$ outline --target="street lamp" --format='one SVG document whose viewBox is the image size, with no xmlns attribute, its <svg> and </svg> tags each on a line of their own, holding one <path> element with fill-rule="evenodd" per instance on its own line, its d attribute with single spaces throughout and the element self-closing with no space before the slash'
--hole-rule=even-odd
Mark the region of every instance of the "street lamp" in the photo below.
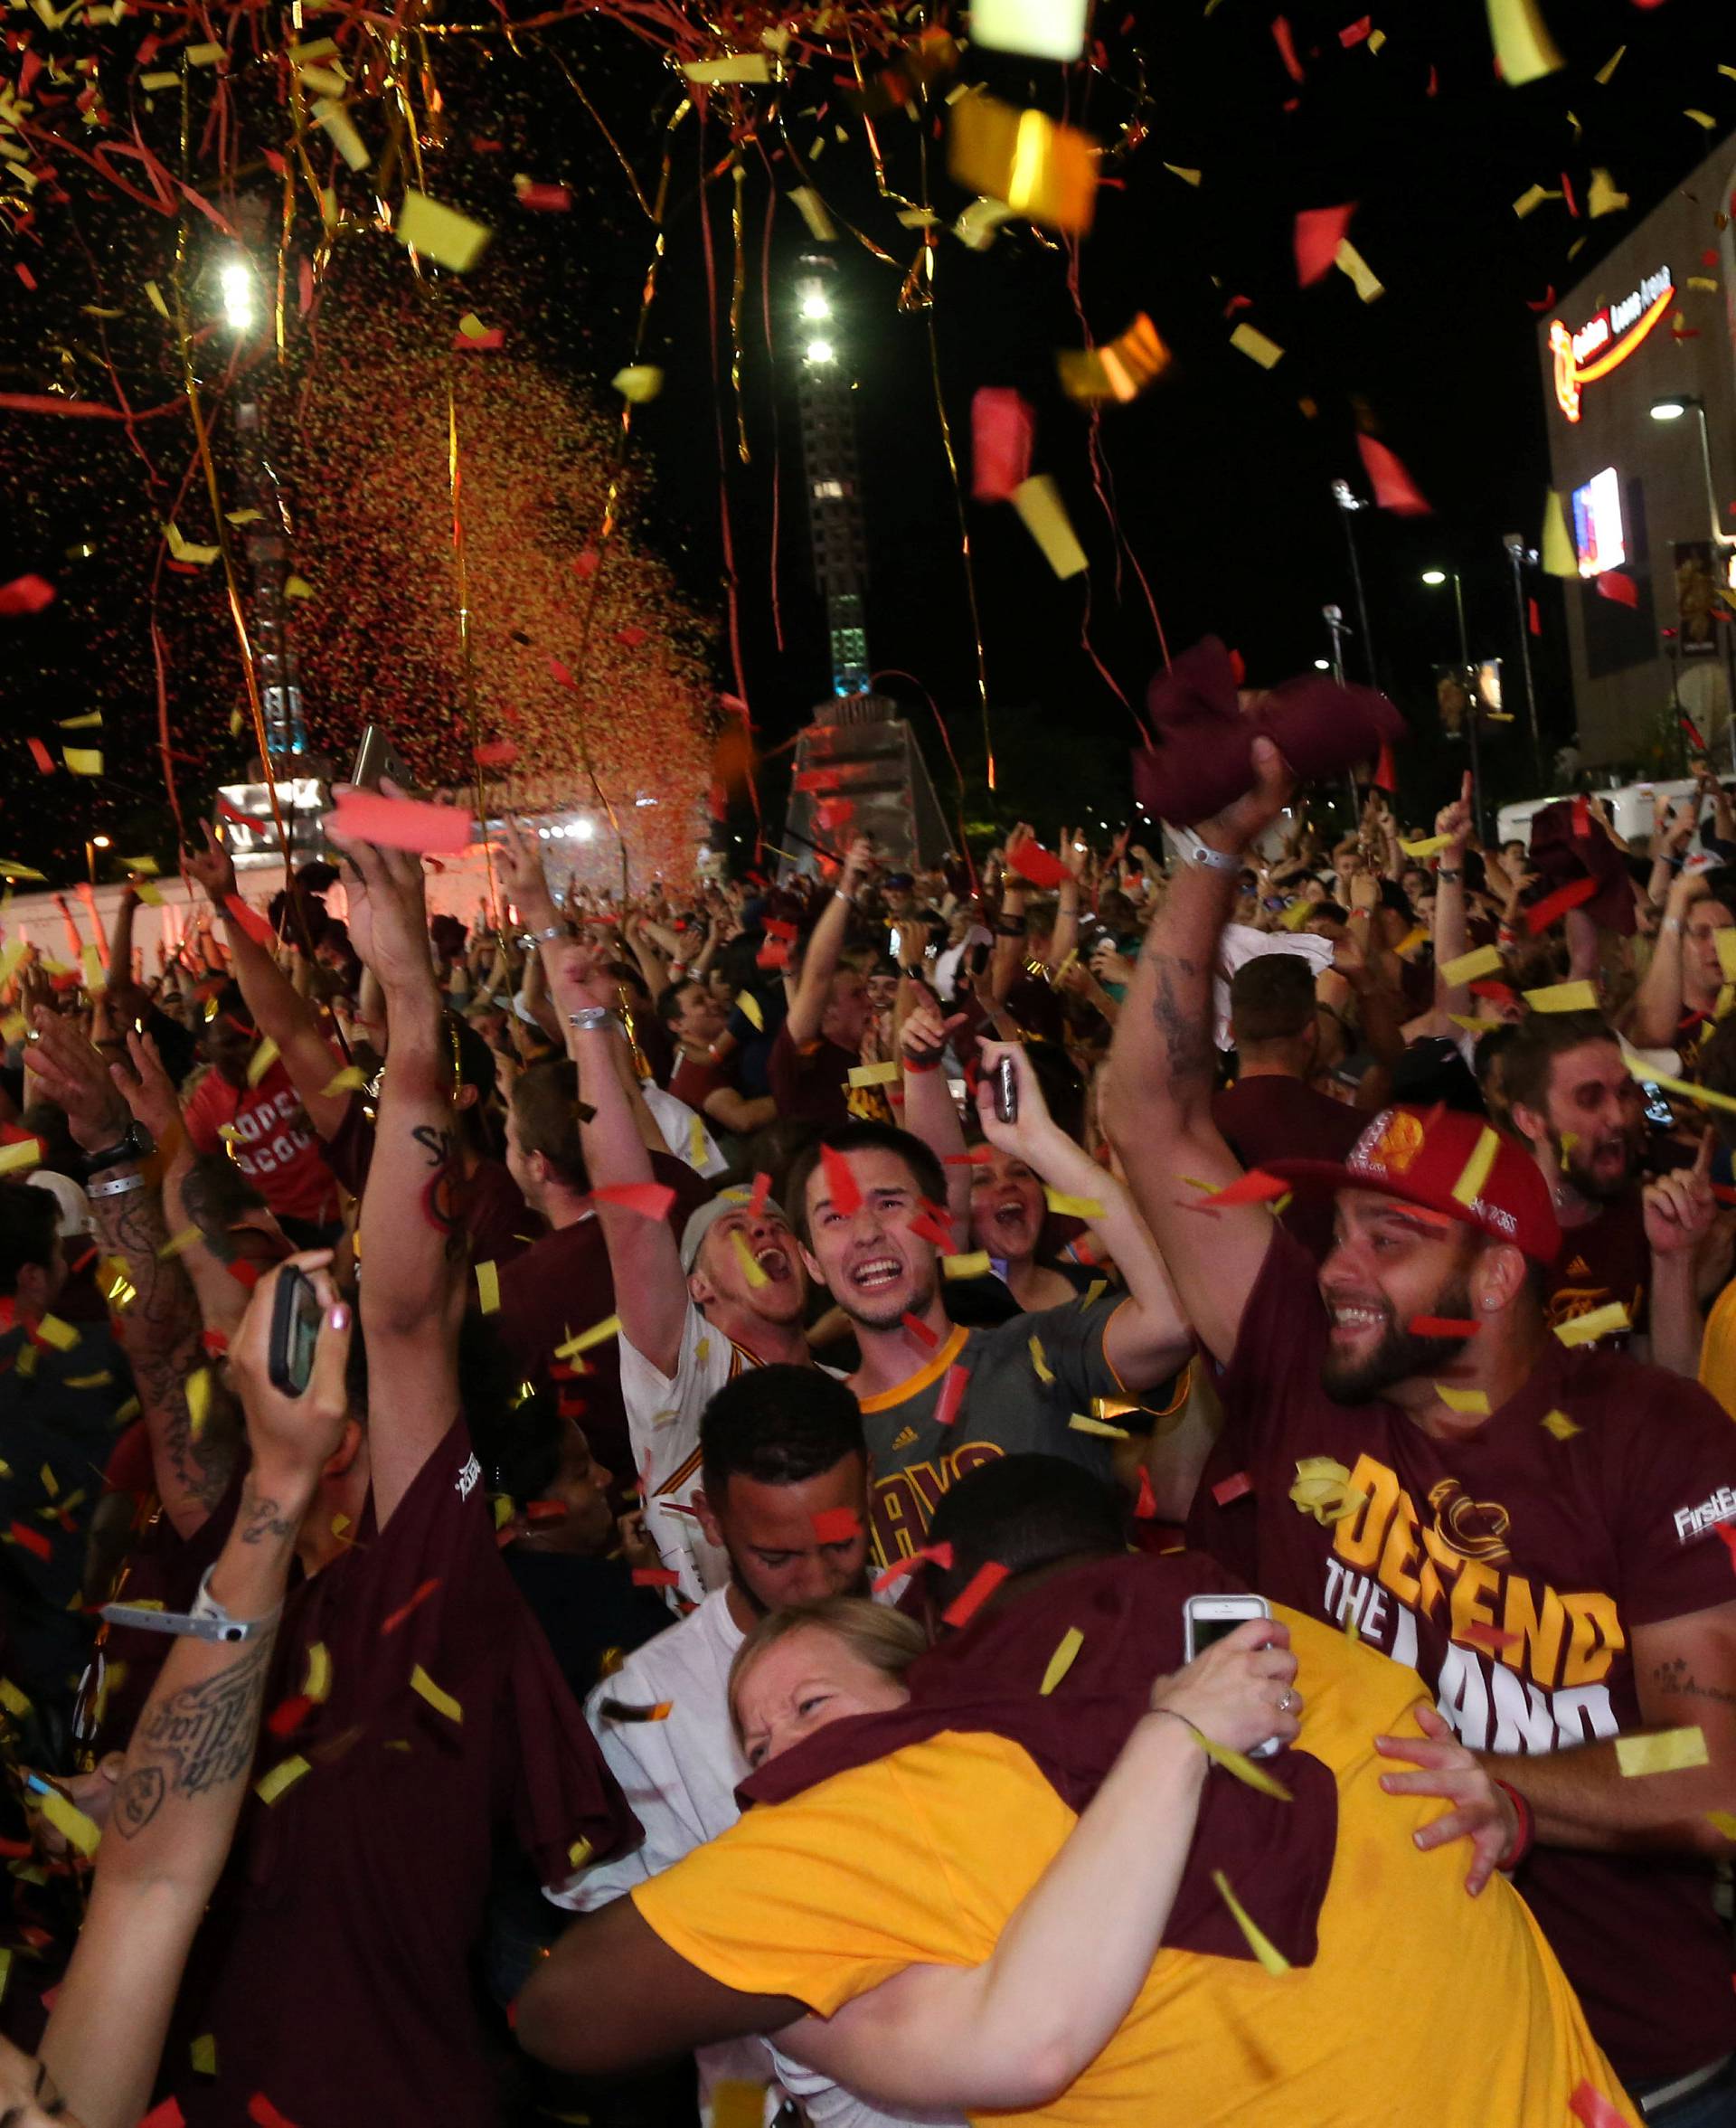
<svg viewBox="0 0 1736 2128">
<path fill-rule="evenodd" d="M 1524 575 L 1524 567 L 1538 563 L 1538 552 L 1529 547 L 1521 534 L 1505 534 L 1504 545 L 1512 567 L 1516 622 L 1533 761 L 1533 778 L 1541 794 L 1543 772 L 1534 682 L 1529 643 L 1531 632 Z"/>
<path fill-rule="evenodd" d="M 800 302 L 800 316 L 810 321 L 828 321 L 833 315 L 829 300 L 824 289 L 815 284 L 805 285 Z"/>
<path fill-rule="evenodd" d="M 811 364 L 827 364 L 835 359 L 835 351 L 833 343 L 822 336 L 810 339 L 807 344 L 804 351 L 806 358 Z"/>
<path fill-rule="evenodd" d="M 1459 650 L 1461 678 L 1467 693 L 1467 724 L 1473 787 L 1473 826 L 1480 837 L 1482 834 L 1482 799 L 1478 729 L 1478 700 L 1469 647 L 1463 595 L 1462 577 L 1458 570 L 1430 569 L 1422 572 L 1421 581 L 1428 588 L 1439 588 L 1450 581 L 1453 585 Z"/>
<path fill-rule="evenodd" d="M 1672 394 L 1653 402 L 1649 410 L 1652 420 L 1661 423 L 1673 423 L 1692 413 L 1697 421 L 1703 478 L 1712 538 L 1716 546 L 1726 549 L 1736 547 L 1736 536 L 1722 531 L 1712 463 L 1707 411 L 1703 398 L 1689 394 Z"/>
<path fill-rule="evenodd" d="M 1355 514 L 1370 506 L 1357 497 L 1347 482 L 1340 478 L 1330 483 L 1333 497 L 1343 516 L 1370 684 L 1378 688 L 1379 685 L 1364 585 L 1353 520 Z"/>
<path fill-rule="evenodd" d="M 250 330 L 256 320 L 255 283 L 252 270 L 246 258 L 238 254 L 225 259 L 218 270 L 225 321 L 231 330 L 241 333 Z"/>
</svg>

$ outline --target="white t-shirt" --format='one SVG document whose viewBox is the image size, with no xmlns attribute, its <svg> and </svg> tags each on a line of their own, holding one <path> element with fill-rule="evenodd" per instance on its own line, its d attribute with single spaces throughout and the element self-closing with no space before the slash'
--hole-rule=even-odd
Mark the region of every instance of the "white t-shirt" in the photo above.
<svg viewBox="0 0 1736 2128">
<path fill-rule="evenodd" d="M 730 1613 L 727 1589 L 719 1588 L 684 1619 L 637 1650 L 587 1697 L 586 1714 L 624 1793 L 644 1830 L 644 1841 L 633 1851 L 596 1866 L 549 1897 L 557 1905 L 580 1912 L 594 1912 L 728 1829 L 739 1817 L 733 1790 L 748 1773 L 728 1712 L 728 1672 L 744 1635 Z M 885 2115 L 813 2071 L 788 2060 L 762 2038 L 749 2038 L 696 2050 L 703 2120 L 710 2126 L 711 2095 L 720 2082 L 734 2080 L 767 2085 L 765 2120 L 769 2123 L 786 2092 L 796 2098 L 812 2121 L 827 2128 L 904 2128 L 900 2117 Z M 624 1722 L 605 1717 L 602 1704 L 611 1699 L 631 1707 L 669 1702 L 671 1712 L 660 1722 Z"/>
<path fill-rule="evenodd" d="M 712 1179 L 727 1172 L 730 1165 L 703 1115 L 665 1090 L 646 1082 L 638 1089 L 671 1154 L 690 1165 L 703 1178 Z"/>
<path fill-rule="evenodd" d="M 675 1376 L 667 1377 L 634 1347 L 624 1331 L 618 1340 L 620 1393 L 628 1424 L 635 1470 L 641 1474 L 645 1496 L 644 1526 L 665 1567 L 679 1574 L 678 1594 L 693 1602 L 730 1582 L 728 1553 L 706 1539 L 692 1501 L 701 1489 L 700 1423 L 708 1401 L 737 1373 L 760 1363 L 708 1322 L 697 1306 L 688 1300 Z"/>
</svg>

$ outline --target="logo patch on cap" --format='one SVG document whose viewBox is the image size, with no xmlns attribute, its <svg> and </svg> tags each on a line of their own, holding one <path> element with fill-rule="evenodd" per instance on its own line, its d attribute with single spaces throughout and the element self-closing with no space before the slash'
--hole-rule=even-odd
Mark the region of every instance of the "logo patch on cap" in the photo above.
<svg viewBox="0 0 1736 2128">
<path fill-rule="evenodd" d="M 1412 1165 L 1425 1142 L 1421 1121 L 1403 1110 L 1392 1110 L 1375 1121 L 1351 1153 L 1348 1166 L 1371 1176 L 1403 1176 Z"/>
</svg>

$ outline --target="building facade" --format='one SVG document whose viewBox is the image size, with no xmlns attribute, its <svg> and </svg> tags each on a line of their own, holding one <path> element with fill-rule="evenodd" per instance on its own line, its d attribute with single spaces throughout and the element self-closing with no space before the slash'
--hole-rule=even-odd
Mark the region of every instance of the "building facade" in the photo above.
<svg viewBox="0 0 1736 2128">
<path fill-rule="evenodd" d="M 1564 580 L 1580 752 L 1588 765 L 1665 775 L 1684 767 L 1698 735 L 1727 774 L 1736 758 L 1731 713 L 1736 662 L 1736 610 L 1725 595 L 1736 579 L 1736 137 L 1722 144 L 1545 315 L 1538 334 L 1552 475 L 1572 553 L 1543 553 L 1574 572 Z"/>
</svg>

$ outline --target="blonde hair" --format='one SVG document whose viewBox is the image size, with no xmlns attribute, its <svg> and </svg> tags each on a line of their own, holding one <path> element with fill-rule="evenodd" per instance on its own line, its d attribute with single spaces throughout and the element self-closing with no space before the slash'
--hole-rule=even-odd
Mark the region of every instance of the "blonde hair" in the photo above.
<svg viewBox="0 0 1736 2128">
<path fill-rule="evenodd" d="M 741 1729 L 737 1698 L 749 1672 L 769 1650 L 796 1632 L 812 1627 L 827 1631 L 863 1661 L 890 1678 L 900 1679 L 917 1657 L 928 1651 L 929 1641 L 921 1627 L 910 1617 L 862 1597 L 833 1596 L 787 1607 L 761 1617 L 746 1635 L 732 1661 L 728 1680 L 728 1696 L 731 1719 L 739 1737 Z"/>
</svg>

